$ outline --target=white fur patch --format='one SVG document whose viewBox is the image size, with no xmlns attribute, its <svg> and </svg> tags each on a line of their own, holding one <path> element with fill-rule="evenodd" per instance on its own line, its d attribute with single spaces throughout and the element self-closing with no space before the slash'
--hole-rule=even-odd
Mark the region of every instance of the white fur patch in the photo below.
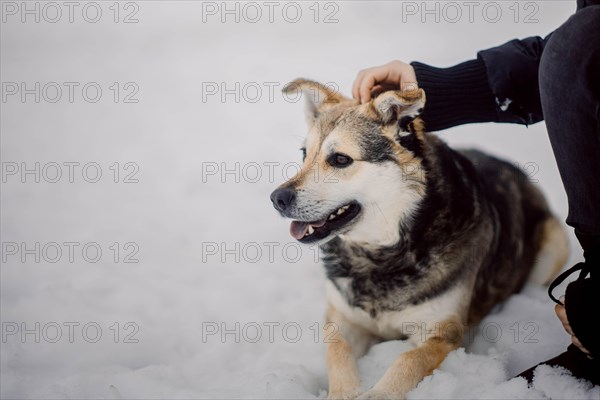
<svg viewBox="0 0 600 400">
<path fill-rule="evenodd" d="M 319 128 L 313 125 L 306 139 L 306 148 L 311 149 L 319 145 L 318 161 L 309 166 L 310 160 L 303 166 L 304 178 L 297 193 L 293 218 L 305 221 L 316 221 L 326 217 L 337 209 L 353 201 L 357 201 L 361 207 L 360 214 L 345 227 L 319 242 L 323 243 L 337 235 L 348 241 L 378 246 L 388 246 L 397 243 L 400 238 L 400 223 L 408 225 L 424 194 L 423 177 L 415 175 L 424 173 L 421 168 L 402 167 L 393 162 L 373 163 L 360 160 L 360 148 L 353 135 L 342 128 L 336 128 L 319 144 Z M 335 152 L 341 152 L 353 158 L 354 163 L 346 168 L 326 168 L 318 163 L 324 163 L 327 155 Z"/>
<path fill-rule="evenodd" d="M 439 296 L 433 299 L 401 311 L 383 312 L 374 319 L 363 309 L 350 306 L 332 282 L 328 280 L 326 286 L 328 300 L 338 312 L 351 322 L 364 328 L 376 335 L 386 340 L 392 340 L 407 335 L 412 343 L 418 345 L 433 336 L 441 334 L 441 323 L 452 319 L 463 320 L 459 317 L 464 314 L 468 306 L 469 297 L 467 288 L 463 285 L 456 286 Z M 457 326 L 456 329 L 462 329 L 466 328 Z"/>
<path fill-rule="evenodd" d="M 410 188 L 403 176 L 402 170 L 395 164 L 390 162 L 382 164 L 367 164 L 362 169 L 350 182 L 345 183 L 345 191 L 352 194 L 352 198 L 357 200 L 362 207 L 360 218 L 353 226 L 351 230 L 342 235 L 343 239 L 354 242 L 385 246 L 394 244 L 399 241 L 399 225 L 401 221 L 405 223 L 409 222 L 421 199 L 421 195 Z"/>
<path fill-rule="evenodd" d="M 377 164 L 365 162 L 358 160 L 347 169 L 356 169 L 348 180 L 344 178 L 345 169 L 329 176 L 319 176 L 315 173 L 308 174 L 297 197 L 297 208 L 302 211 L 308 220 L 321 218 L 336 208 L 356 199 L 361 205 L 361 213 L 353 222 L 349 230 L 340 235 L 343 239 L 359 243 L 368 243 L 372 245 L 389 245 L 399 242 L 399 222 L 409 222 L 423 196 L 409 186 L 414 185 L 399 166 L 392 162 Z M 342 139 L 340 134 L 332 132 L 321 145 L 321 151 L 326 151 Z M 309 134 L 308 143 L 313 139 Z"/>
</svg>

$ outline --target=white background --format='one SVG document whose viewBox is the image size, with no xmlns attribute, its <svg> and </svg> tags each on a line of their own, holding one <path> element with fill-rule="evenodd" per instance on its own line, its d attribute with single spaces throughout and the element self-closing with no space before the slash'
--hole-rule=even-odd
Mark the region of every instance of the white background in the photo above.
<svg viewBox="0 0 600 400">
<path fill-rule="evenodd" d="M 474 58 L 476 52 L 518 37 L 549 34 L 575 10 L 575 1 L 498 2 L 484 13 L 487 2 L 476 2 L 471 22 L 465 2 L 456 2 L 463 15 L 432 1 L 426 4 L 435 13 L 424 14 L 424 2 L 348 1 L 315 4 L 311 2 L 276 3 L 270 23 L 268 5 L 257 3 L 263 15 L 253 24 L 256 8 L 229 1 L 226 6 L 239 12 L 222 15 L 223 3 L 144 1 L 117 5 L 120 12 L 116 24 L 113 1 L 97 3 L 102 12 L 99 22 L 91 23 L 96 10 L 84 2 L 76 4 L 71 24 L 66 6 L 58 2 L 63 18 L 51 24 L 56 11 L 39 2 L 40 23 L 30 14 L 21 22 L 22 2 L 16 2 L 17 14 L 4 1 L 1 34 L 1 80 L 32 88 L 54 82 L 63 88 L 62 98 L 51 104 L 55 92 L 42 93 L 38 104 L 33 95 L 3 94 L 1 117 L 1 154 L 4 174 L 13 166 L 32 168 L 40 162 L 40 183 L 31 175 L 5 175 L 1 192 L 2 243 L 24 243 L 29 249 L 56 241 L 64 253 L 54 264 L 50 245 L 37 263 L 34 255 L 9 254 L 4 246 L 1 272 L 1 394 L 3 398 L 152 398 L 325 397 L 327 389 L 323 337 L 313 337 L 325 315 L 324 274 L 313 249 L 298 246 L 288 234 L 288 224 L 272 208 L 268 194 L 294 170 L 283 166 L 300 161 L 299 145 L 305 132 L 302 102 L 292 102 L 278 92 L 284 84 L 298 76 L 335 84 L 347 95 L 359 69 L 396 59 L 417 60 L 441 67 Z M 541 370 L 533 388 L 511 376 L 562 351 L 569 342 L 543 289 L 529 286 L 482 322 L 493 329 L 477 335 L 468 347 L 452 353 L 440 369 L 408 396 L 413 398 L 468 397 L 600 397 L 558 370 Z M 462 126 L 440 133 L 451 145 L 478 147 L 531 168 L 532 178 L 538 181 L 561 220 L 566 217 L 566 201 L 544 126 L 488 125 Z M 366 389 L 375 381 L 398 353 L 409 348 L 407 343 L 391 342 L 376 346 L 359 364 Z M 92 81 L 102 88 L 102 96 L 95 104 L 84 99 L 81 88 Z M 83 258 L 82 247 L 95 242 L 103 255 L 95 264 Z M 123 103 L 128 81 L 138 88 L 136 103 Z M 96 184 L 92 168 L 82 177 L 82 165 L 97 162 L 103 174 Z M 205 88 L 221 84 L 237 93 L 208 95 Z M 203 336 L 208 326 L 228 329 L 234 333 Z M 39 332 L 39 344 L 34 334 L 7 334 L 14 326 Z M 63 164 L 61 180 L 51 184 L 55 171 L 50 163 Z M 582 258 L 572 237 L 570 265 Z M 72 104 L 64 82 L 78 82 Z M 137 165 L 136 183 L 123 183 L 126 174 Z M 124 256 L 137 246 L 136 263 L 124 263 Z M 71 263 L 64 242 L 78 243 Z M 71 184 L 65 162 L 78 162 Z M 124 17 L 134 11 L 138 23 L 123 23 Z M 81 330 L 85 324 L 103 330 L 94 344 L 95 329 Z M 120 96 L 115 104 L 112 83 L 119 82 Z M 252 344 L 257 325 L 262 328 L 262 338 Z M 70 342 L 67 323 L 77 323 Z M 298 22 L 292 24 L 297 7 L 303 12 Z M 116 263 L 112 246 L 115 241 L 120 249 Z M 270 341 L 268 323 L 277 323 Z M 119 162 L 117 184 L 112 165 Z M 216 175 L 206 175 L 215 165 L 220 169 Z M 55 344 L 56 326 L 63 328 Z M 273 178 L 265 163 L 273 163 Z M 218 7 L 216 15 L 204 12 Z M 334 23 L 323 23 L 327 14 Z"/>
</svg>

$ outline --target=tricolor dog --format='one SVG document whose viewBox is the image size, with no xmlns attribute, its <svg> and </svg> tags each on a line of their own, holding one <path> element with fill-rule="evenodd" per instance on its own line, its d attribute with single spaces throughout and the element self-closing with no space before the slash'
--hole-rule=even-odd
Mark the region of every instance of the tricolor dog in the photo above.
<svg viewBox="0 0 600 400">
<path fill-rule="evenodd" d="M 449 352 L 461 345 L 463 327 L 478 321 L 494 306 L 522 288 L 527 280 L 545 284 L 563 267 L 568 253 L 567 238 L 560 224 L 552 214 L 543 196 L 523 172 L 511 164 L 478 151 L 458 151 L 450 148 L 436 136 L 425 132 L 425 124 L 419 116 L 425 104 L 425 93 L 421 90 L 384 92 L 366 104 L 351 100 L 316 82 L 300 79 L 286 86 L 286 92 L 302 92 L 307 99 L 306 117 L 309 129 L 303 145 L 304 162 L 300 172 L 273 192 L 270 199 L 282 216 L 292 219 L 289 233 L 301 243 L 319 243 L 327 276 L 328 321 L 338 329 L 326 349 L 330 398 L 402 398 L 441 363 Z M 366 353 L 373 343 L 406 338 L 416 346 L 413 350 L 400 354 L 373 388 L 361 388 L 355 359 Z"/>
</svg>

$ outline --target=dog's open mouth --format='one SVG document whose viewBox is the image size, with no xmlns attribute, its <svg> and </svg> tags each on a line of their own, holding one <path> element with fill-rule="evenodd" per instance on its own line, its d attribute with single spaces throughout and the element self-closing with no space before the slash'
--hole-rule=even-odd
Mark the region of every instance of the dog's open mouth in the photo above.
<svg viewBox="0 0 600 400">
<path fill-rule="evenodd" d="M 296 239 L 303 243 L 310 243 L 324 238 L 328 236 L 334 231 L 338 230 L 346 225 L 358 215 L 361 208 L 357 202 L 352 202 L 337 209 L 322 219 L 314 222 L 292 221 L 290 228 L 290 234 Z"/>
</svg>

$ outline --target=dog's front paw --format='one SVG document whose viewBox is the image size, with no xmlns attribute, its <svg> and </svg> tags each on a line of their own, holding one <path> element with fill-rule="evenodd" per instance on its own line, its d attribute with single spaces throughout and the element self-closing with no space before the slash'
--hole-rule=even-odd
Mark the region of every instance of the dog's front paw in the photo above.
<svg viewBox="0 0 600 400">
<path fill-rule="evenodd" d="M 355 389 L 337 390 L 331 390 L 328 395 L 328 399 L 331 400 L 352 400 L 357 398 L 361 391 L 357 388 L 353 388 Z"/>
<path fill-rule="evenodd" d="M 399 399 L 403 399 L 404 397 L 397 394 L 385 391 L 380 390 L 373 388 L 359 396 L 356 400 L 380 400 Z"/>
</svg>

